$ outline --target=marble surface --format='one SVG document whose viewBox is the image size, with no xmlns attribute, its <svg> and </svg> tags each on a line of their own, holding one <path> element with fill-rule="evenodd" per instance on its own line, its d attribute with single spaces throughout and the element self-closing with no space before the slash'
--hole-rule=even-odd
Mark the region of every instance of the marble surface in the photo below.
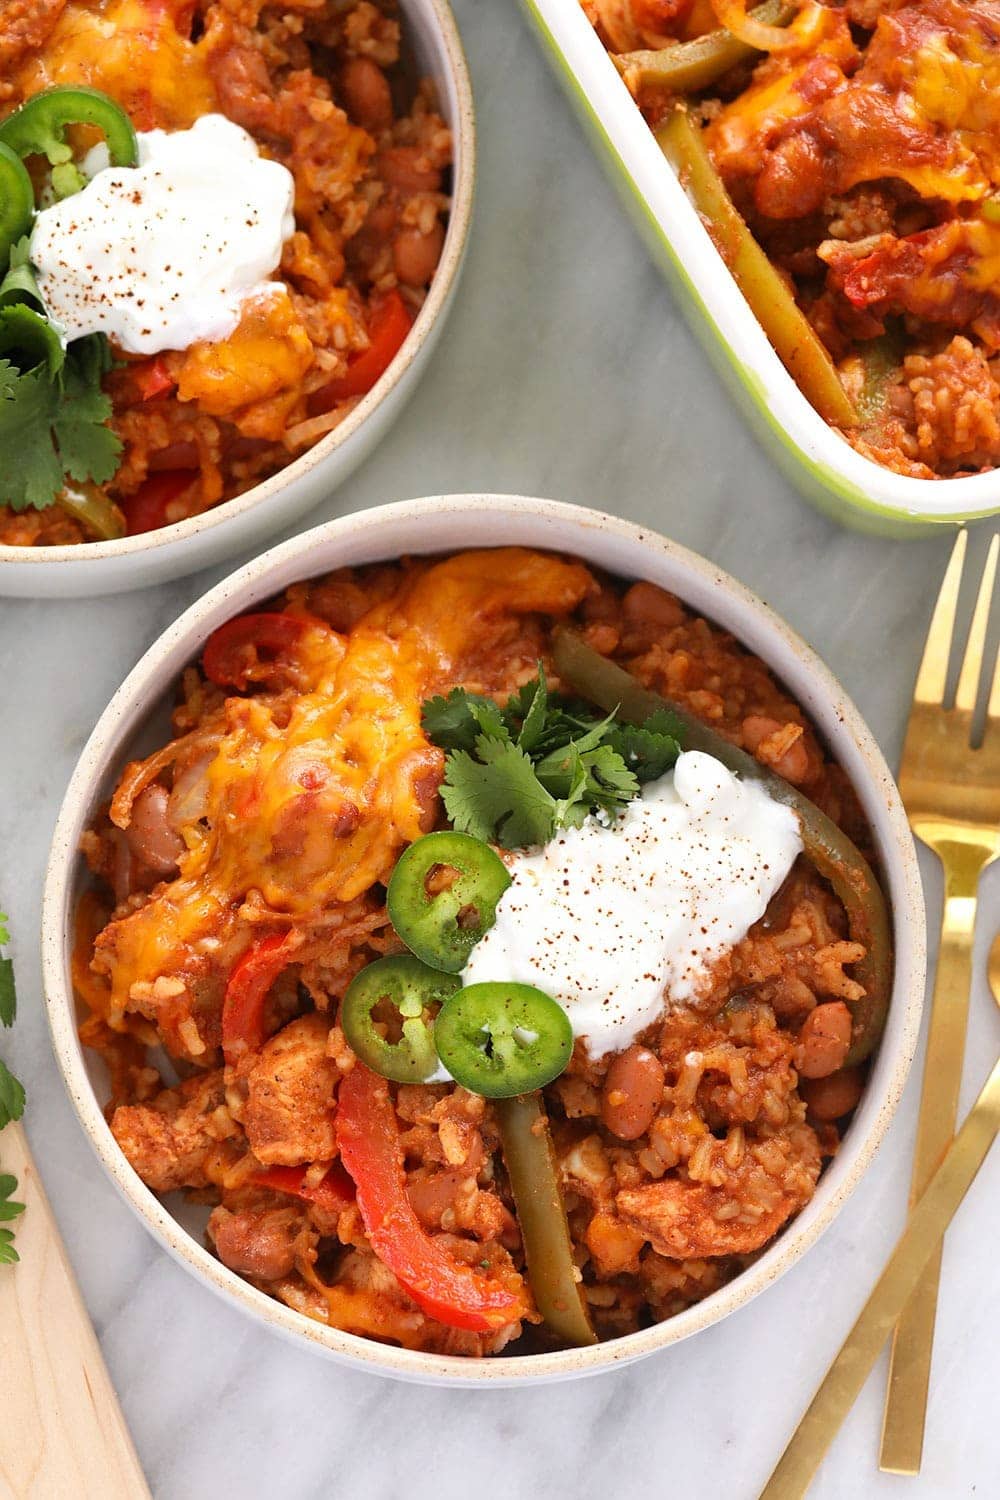
<svg viewBox="0 0 1000 1500">
<path fill-rule="evenodd" d="M 166 624 L 218 574 L 127 596 L 74 603 L 3 603 L 0 614 L 4 723 L 0 741 L 0 901 L 11 914 L 23 1012 L 9 1049 L 29 1089 L 28 1129 L 153 1491 L 159 1500 L 214 1500 L 217 1494 L 307 1500 L 345 1493 L 368 1500 L 457 1500 L 476 1485 L 577 1500 L 672 1493 L 693 1500 L 754 1497 L 853 1319 L 903 1223 L 917 1095 L 916 1071 L 889 1136 L 860 1190 L 818 1246 L 776 1286 L 727 1322 L 641 1365 L 589 1381 L 534 1389 L 473 1392 L 400 1386 L 337 1367 L 258 1329 L 191 1279 L 160 1251 L 106 1182 L 65 1098 L 43 1023 L 36 938 L 43 867 L 59 800 L 81 745 L 123 675 Z M 620 210 L 514 6 L 461 0 L 455 5 L 472 64 L 481 126 L 481 178 L 472 249 L 458 303 L 425 381 L 387 442 L 317 517 L 432 492 L 490 489 L 542 494 L 603 507 L 661 529 L 744 578 L 821 650 L 895 761 L 929 608 L 948 552 L 948 537 L 898 544 L 839 531 L 798 500 L 737 419 Z M 985 1497 L 1000 1493 L 1000 1431 L 996 1419 L 1000 1154 L 994 1152 L 948 1236 L 924 1469 L 917 1481 L 881 1476 L 875 1468 L 885 1366 L 870 1379 L 813 1490 L 816 1500 Z M 1000 1047 L 1000 1025 L 982 977 L 987 935 L 1000 924 L 1000 881 L 985 887 L 963 1104 L 968 1105 Z M 929 860 L 924 867 L 932 913 L 937 911 L 940 884 Z"/>
</svg>

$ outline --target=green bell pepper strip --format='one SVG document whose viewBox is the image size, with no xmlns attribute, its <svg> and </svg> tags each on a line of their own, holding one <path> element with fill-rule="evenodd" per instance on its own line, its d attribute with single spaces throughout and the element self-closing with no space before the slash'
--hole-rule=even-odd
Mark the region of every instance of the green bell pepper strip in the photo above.
<svg viewBox="0 0 1000 1500">
<path fill-rule="evenodd" d="M 65 137 L 66 130 L 73 125 L 90 125 L 101 131 L 105 138 L 112 165 L 130 167 L 138 165 L 138 145 L 135 131 L 127 114 L 106 94 L 88 87 L 60 86 L 42 91 L 29 99 L 0 124 L 0 142 L 22 159 L 34 155 L 44 155 L 52 168 L 53 187 L 58 197 L 66 197 L 84 186 L 84 179 L 73 163 L 73 152 Z"/>
<path fill-rule="evenodd" d="M 340 1024 L 353 1051 L 367 1067 L 384 1078 L 403 1083 L 419 1083 L 429 1080 L 438 1066 L 433 1013 L 460 985 L 459 978 L 433 969 L 411 955 L 391 955 L 368 964 L 352 980 L 342 1000 Z M 396 1040 L 387 1040 L 376 1028 L 376 1008 L 384 1005 L 395 1011 L 400 1034 Z"/>
<path fill-rule="evenodd" d="M 28 231 L 34 212 L 34 189 L 30 178 L 19 156 L 8 146 L 0 142 L 0 266 L 6 266 L 12 249 Z"/>
<path fill-rule="evenodd" d="M 864 432 L 876 431 L 888 412 L 890 388 L 899 375 L 902 361 L 902 339 L 893 332 L 886 333 L 861 345 L 860 352 L 864 370 L 862 389 L 857 402 L 860 429 Z"/>
<path fill-rule="evenodd" d="M 827 351 L 796 302 L 793 295 L 735 207 L 713 163 L 703 136 L 684 108 L 672 109 L 654 133 L 658 144 L 677 173 L 747 301 L 777 353 L 807 399 L 827 422 L 842 429 L 856 426 L 859 418 Z"/>
<path fill-rule="evenodd" d="M 455 1080 L 470 1091 L 488 1098 L 513 1097 L 542 1087 L 564 1072 L 573 1050 L 573 1029 L 564 1008 L 542 991 L 526 984 L 502 981 L 477 983 L 456 990 L 445 1001 L 434 1024 L 434 1039 L 439 1057 Z"/>
<path fill-rule="evenodd" d="M 688 94 L 707 88 L 741 62 L 760 55 L 759 50 L 742 41 L 723 28 L 688 41 L 653 50 L 638 50 L 621 54 L 612 54 L 613 61 L 633 89 L 652 87 L 678 94 Z M 765 25 L 786 26 L 796 13 L 797 6 L 784 0 L 767 0 L 748 13 L 753 20 Z"/>
<path fill-rule="evenodd" d="M 591 1346 L 598 1342 L 583 1296 L 579 1272 L 574 1261 L 565 1207 L 560 1192 L 558 1167 L 541 1094 L 533 1093 L 494 1101 L 493 1107 L 499 1124 L 503 1154 L 515 1202 L 533 1297 L 549 1331 L 562 1345 Z"/>
<path fill-rule="evenodd" d="M 860 1063 L 872 1053 L 883 1031 L 891 993 L 893 963 L 890 924 L 885 897 L 868 862 L 854 844 L 830 818 L 787 781 L 720 736 L 680 706 L 641 686 L 629 673 L 595 652 L 574 632 L 561 628 L 556 635 L 553 660 L 562 682 L 608 712 L 617 707 L 621 719 L 640 724 L 654 709 L 668 707 L 682 722 L 685 748 L 709 753 L 742 778 L 760 784 L 773 799 L 793 809 L 799 818 L 806 856 L 839 897 L 847 914 L 851 938 L 866 948 L 866 955 L 855 967 L 858 982 L 864 986 L 865 996 L 852 1004 L 852 1041 L 845 1065 Z"/>
<path fill-rule="evenodd" d="M 463 833 L 442 831 L 419 838 L 403 852 L 392 873 L 387 890 L 387 912 L 400 939 L 425 963 L 443 972 L 458 973 L 464 966 L 472 949 L 493 923 L 497 904 L 511 880 L 504 863 L 487 843 Z"/>
<path fill-rule="evenodd" d="M 64 481 L 64 487 L 56 497 L 54 503 L 68 515 L 79 522 L 90 534 L 100 540 L 118 539 L 126 535 L 126 522 L 122 510 L 97 486 L 88 482 L 74 482 Z"/>
</svg>

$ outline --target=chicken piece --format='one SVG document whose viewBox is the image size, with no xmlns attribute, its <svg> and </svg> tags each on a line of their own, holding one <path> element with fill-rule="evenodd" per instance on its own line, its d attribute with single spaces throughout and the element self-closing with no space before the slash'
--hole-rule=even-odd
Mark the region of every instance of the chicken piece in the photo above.
<svg viewBox="0 0 1000 1500">
<path fill-rule="evenodd" d="M 743 1160 L 734 1171 L 718 1171 L 709 1182 L 670 1177 L 617 1193 L 617 1211 L 626 1224 L 642 1232 L 658 1254 L 681 1260 L 753 1253 L 771 1240 L 785 1222 L 810 1199 L 820 1170 L 819 1141 L 811 1128 L 800 1124 L 748 1146 Z"/>
<path fill-rule="evenodd" d="M 303 1235 L 304 1221 L 301 1213 L 293 1208 L 253 1212 L 232 1212 L 221 1205 L 212 1211 L 208 1223 L 208 1234 L 221 1261 L 237 1274 L 261 1281 L 277 1281 L 289 1275 L 294 1269 L 299 1238 Z"/>
<path fill-rule="evenodd" d="M 243 1121 L 250 1147 L 261 1162 L 270 1165 L 290 1165 L 331 1160 L 337 1152 L 334 1122 L 334 1090 L 339 1075 L 335 1063 L 325 1054 L 329 1025 L 321 1015 L 313 1013 L 296 1019 L 268 1041 L 247 1080 L 248 1092 Z"/>
<path fill-rule="evenodd" d="M 111 1129 L 116 1140 L 137 1173 L 155 1192 L 166 1192 L 181 1188 L 204 1188 L 211 1180 L 205 1169 L 222 1149 L 222 1160 L 237 1155 L 237 1147 L 225 1145 L 241 1134 L 226 1105 L 222 1070 L 205 1075 L 192 1078 L 175 1088 L 165 1090 L 150 1104 L 118 1106 L 111 1119 Z"/>
</svg>

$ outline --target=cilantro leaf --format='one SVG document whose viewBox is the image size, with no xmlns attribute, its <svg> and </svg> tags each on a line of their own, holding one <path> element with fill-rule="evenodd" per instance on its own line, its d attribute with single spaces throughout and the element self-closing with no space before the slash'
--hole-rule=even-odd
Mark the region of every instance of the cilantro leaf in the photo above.
<svg viewBox="0 0 1000 1500">
<path fill-rule="evenodd" d="M 59 375 L 65 362 L 65 349 L 59 334 L 42 312 L 22 301 L 9 301 L 0 308 L 0 355 L 7 356 L 20 371 L 44 371 L 52 382 Z"/>
<path fill-rule="evenodd" d="M 16 1012 L 16 994 L 14 980 L 13 962 L 8 958 L 1 958 L 0 963 L 0 1024 L 8 1027 L 12 1025 Z"/>
<path fill-rule="evenodd" d="M 31 506 L 41 508 L 51 504 L 62 485 L 63 473 L 52 439 L 52 428 L 58 397 L 56 388 L 43 367 L 17 378 L 12 390 L 0 400 L 0 449 L 6 457 L 0 468 L 0 502 L 20 511 Z"/>
<path fill-rule="evenodd" d="M 106 424 L 112 416 L 112 401 L 101 389 L 100 381 L 106 367 L 101 350 L 107 344 L 88 339 L 79 342 L 87 347 L 77 352 L 76 345 L 67 360 L 64 372 L 62 395 L 53 419 L 52 427 L 65 474 L 78 481 L 106 482 L 115 475 L 122 444 Z"/>
<path fill-rule="evenodd" d="M 543 667 L 539 661 L 536 677 L 528 681 L 509 699 L 504 712 L 504 718 L 512 733 L 516 735 L 518 745 L 529 753 L 536 748 L 544 732 L 549 713 L 549 696 Z"/>
<path fill-rule="evenodd" d="M 10 250 L 9 269 L 0 282 L 0 307 L 13 303 L 25 302 L 44 313 L 44 304 L 30 260 L 30 244 L 28 236 L 23 236 Z"/>
<path fill-rule="evenodd" d="M 508 849 L 544 843 L 555 829 L 556 801 L 539 781 L 528 755 L 518 746 L 482 735 L 476 743 L 477 760 L 466 750 L 455 751 L 448 757 L 441 795 L 454 828 L 488 842 L 497 842 Z"/>
<path fill-rule="evenodd" d="M 25 1102 L 25 1092 L 23 1087 L 1 1060 L 0 1063 L 0 1130 L 13 1121 L 19 1120 L 23 1114 Z"/>
<path fill-rule="evenodd" d="M 16 1013 L 16 994 L 13 965 L 9 958 L 0 957 L 0 1024 L 7 1027 L 12 1026 Z M 8 917 L 0 911 L 0 948 L 9 943 Z"/>
<path fill-rule="evenodd" d="M 65 475 L 77 481 L 107 482 L 116 472 L 122 443 L 106 424 L 112 413 L 112 404 L 99 385 L 108 360 L 106 341 L 95 336 L 72 344 L 58 377 L 44 362 L 25 373 L 15 372 L 7 361 L 0 368 L 0 450 L 6 459 L 0 467 L 0 502 L 20 511 L 30 507 L 43 508 L 52 503 L 63 487 Z M 29 314 L 29 309 L 18 304 L 0 310 L 0 319 L 10 321 L 15 314 Z"/>
<path fill-rule="evenodd" d="M 422 725 L 430 741 L 445 749 L 472 751 L 480 734 L 490 732 L 489 725 L 495 730 L 503 728 L 500 711 L 492 701 L 456 687 L 445 697 L 438 696 L 426 701 L 422 709 Z M 494 733 L 492 737 L 501 738 L 502 734 Z"/>
<path fill-rule="evenodd" d="M 615 817 L 638 793 L 642 783 L 659 777 L 672 766 L 680 750 L 677 734 L 680 725 L 668 711 L 657 711 L 640 727 L 618 722 L 616 711 L 600 719 L 587 704 L 549 693 L 541 662 L 536 675 L 511 696 L 502 710 L 490 699 L 458 689 L 423 704 L 422 722 L 429 739 L 448 751 L 442 796 L 453 825 L 464 833 L 511 848 L 546 842 L 557 828 L 580 825 L 592 811 Z"/>
<path fill-rule="evenodd" d="M 619 754 L 627 766 L 631 768 L 641 783 L 660 778 L 675 762 L 681 751 L 679 736 L 682 731 L 680 721 L 664 709 L 651 715 L 642 726 L 622 723 L 613 725 L 605 740 Z"/>
<path fill-rule="evenodd" d="M 25 1204 L 12 1200 L 11 1196 L 17 1189 L 17 1180 L 12 1174 L 0 1174 L 0 1223 L 10 1222 L 18 1218 L 25 1210 Z M 3 1228 L 0 1231 L 0 1265 L 16 1263 L 20 1258 L 13 1245 L 14 1231 Z"/>
</svg>

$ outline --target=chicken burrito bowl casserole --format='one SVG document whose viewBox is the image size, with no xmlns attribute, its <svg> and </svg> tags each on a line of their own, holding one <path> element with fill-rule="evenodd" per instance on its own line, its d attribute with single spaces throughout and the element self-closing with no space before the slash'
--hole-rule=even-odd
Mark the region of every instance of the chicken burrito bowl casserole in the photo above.
<svg viewBox="0 0 1000 1500">
<path fill-rule="evenodd" d="M 900 475 L 923 479 L 953 478 L 990 470 L 1000 462 L 1000 315 L 995 269 L 1000 242 L 1000 7 L 994 0 L 768 0 L 747 10 L 746 0 L 580 0 L 772 344 L 812 405 L 858 452 Z"/>
<path fill-rule="evenodd" d="M 178 688 L 170 743 L 119 770 L 111 799 L 82 841 L 93 878 L 78 903 L 73 969 L 85 1043 L 108 1064 L 110 1132 L 135 1171 L 156 1194 L 182 1193 L 209 1209 L 207 1241 L 224 1265 L 282 1303 L 334 1329 L 428 1353 L 476 1356 L 595 1344 L 668 1319 L 743 1271 L 807 1203 L 859 1100 L 887 1007 L 893 962 L 885 901 L 868 859 L 869 832 L 850 784 L 780 683 L 731 637 L 649 582 L 623 583 L 567 556 L 514 547 L 336 571 L 216 628 Z"/>
<path fill-rule="evenodd" d="M 0 546 L 56 546 L 146 533 L 204 512 L 279 471 L 337 427 L 390 366 L 421 306 L 444 245 L 452 144 L 429 82 L 413 83 L 400 56 L 400 24 L 394 0 L 39 0 L 0 0 L 0 450 Z"/>
</svg>

